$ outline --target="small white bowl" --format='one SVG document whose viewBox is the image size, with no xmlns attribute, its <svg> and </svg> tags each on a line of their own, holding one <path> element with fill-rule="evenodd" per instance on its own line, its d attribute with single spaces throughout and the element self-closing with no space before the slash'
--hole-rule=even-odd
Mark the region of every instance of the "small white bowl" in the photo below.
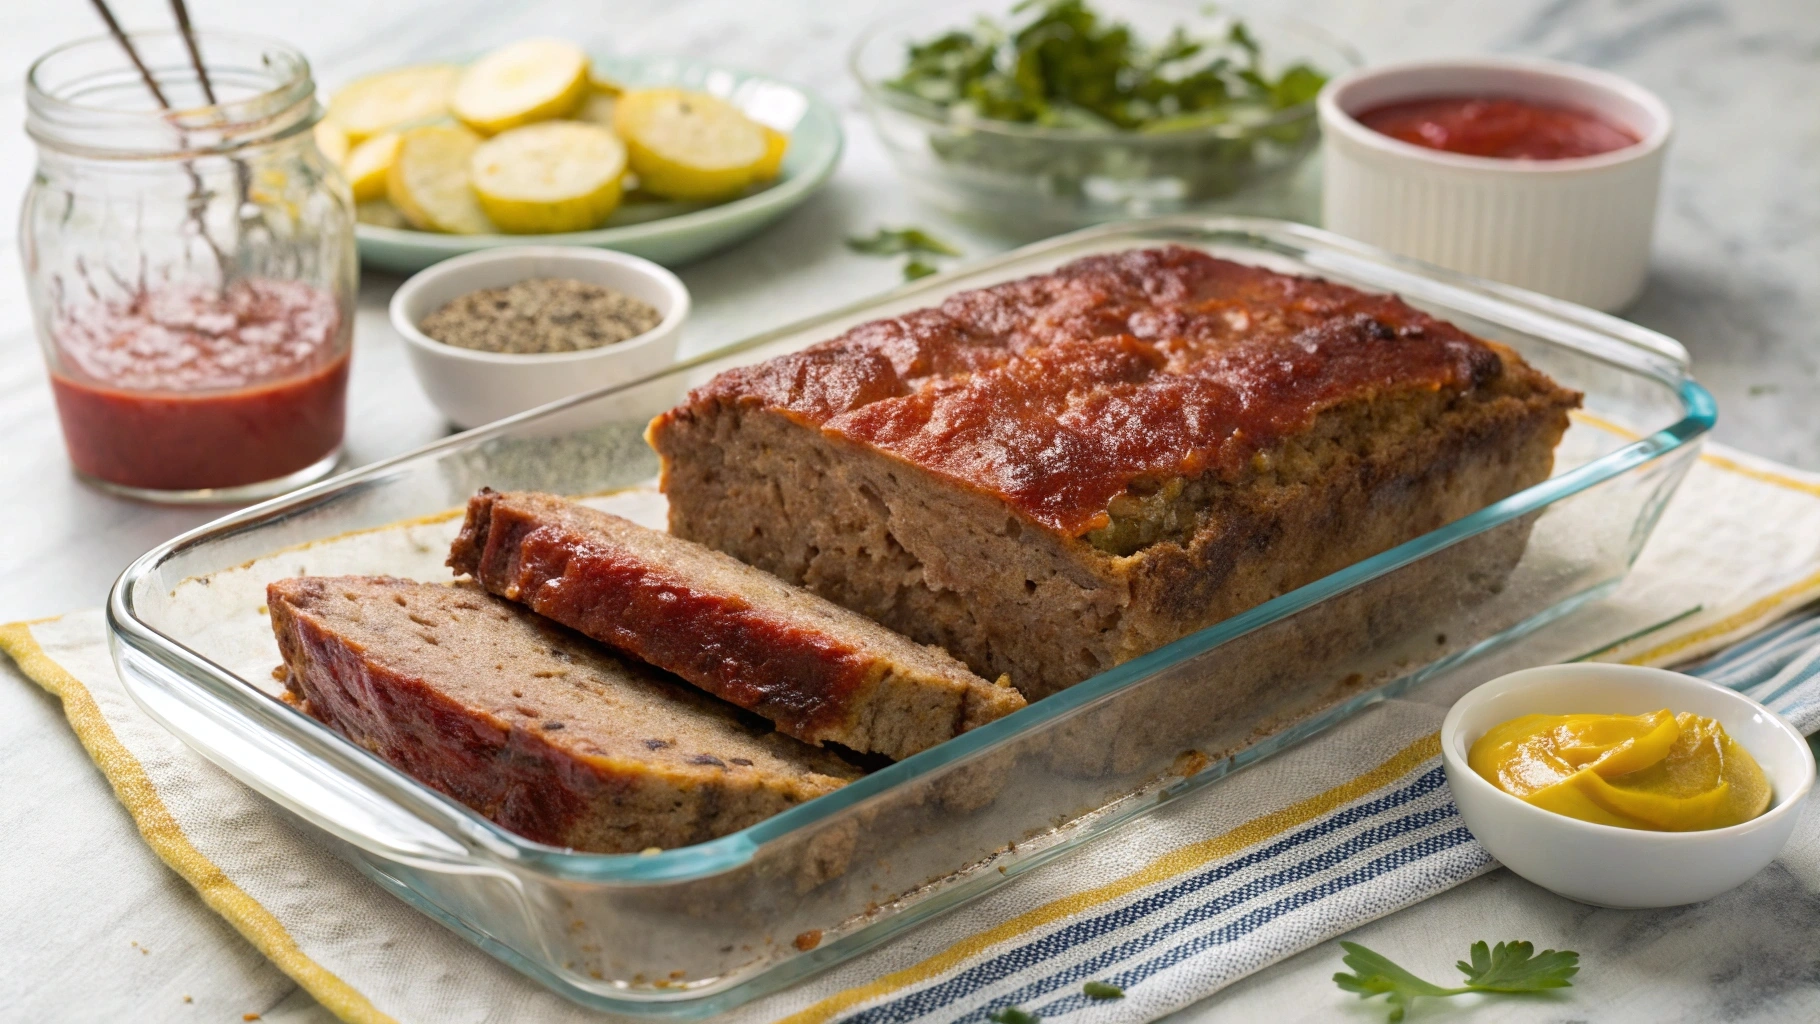
<svg viewBox="0 0 1820 1024">
<path fill-rule="evenodd" d="M 395 293 L 388 308 L 392 325 L 406 340 L 411 364 L 428 398 L 456 427 L 467 429 L 577 394 L 638 379 L 662 370 L 672 364 L 691 305 L 688 290 L 673 273 L 646 259 L 614 251 L 578 247 L 524 246 L 491 249 L 445 260 L 413 275 Z M 663 318 L 656 327 L 634 338 L 584 351 L 547 354 L 506 354 L 475 351 L 442 344 L 422 333 L 418 326 L 426 316 L 453 300 L 471 292 L 543 277 L 574 279 L 614 289 L 651 304 Z"/>
<path fill-rule="evenodd" d="M 1637 298 L 1645 283 L 1664 158 L 1673 127 L 1669 109 L 1654 94 L 1619 76 L 1575 65 L 1532 59 L 1475 57 L 1402 63 L 1357 70 L 1329 82 L 1318 99 L 1323 155 L 1323 221 L 1327 229 L 1434 264 L 1607 311 L 1619 310 Z M 1562 160 L 1511 160 L 1462 155 L 1413 145 L 1366 128 L 1355 116 L 1385 104 L 1444 95 L 1509 97 L 1588 111 L 1633 132 L 1640 142 L 1605 154 Z"/>
<path fill-rule="evenodd" d="M 1453 705 L 1441 729 L 1442 758 L 1453 796 L 1467 827 L 1492 856 L 1519 875 L 1558 894 L 1583 903 L 1616 908 L 1668 907 L 1703 901 L 1739 885 L 1772 862 L 1787 843 L 1815 780 L 1815 759 L 1804 737 L 1776 714 L 1743 694 L 1698 678 L 1666 670 L 1613 664 L 1575 664 L 1534 668 L 1499 677 L 1473 690 Z M 1774 790 L 1769 809 L 1753 820 L 1727 828 L 1695 832 L 1652 832 L 1584 822 L 1533 806 L 1497 788 L 1468 767 L 1468 751 L 1492 726 L 1525 714 L 1615 713 L 1640 714 L 1664 708 L 1714 718 L 1760 764 Z"/>
</svg>

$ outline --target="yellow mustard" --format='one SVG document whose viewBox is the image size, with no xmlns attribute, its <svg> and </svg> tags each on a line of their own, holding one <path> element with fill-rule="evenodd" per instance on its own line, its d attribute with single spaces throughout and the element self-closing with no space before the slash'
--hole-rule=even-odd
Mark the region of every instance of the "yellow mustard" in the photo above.
<svg viewBox="0 0 1820 1024">
<path fill-rule="evenodd" d="M 1757 762 L 1712 719 L 1666 709 L 1638 716 L 1595 714 L 1521 716 L 1496 726 L 1471 746 L 1468 758 L 1471 769 L 1502 790 L 1544 809 L 1585 821 L 1628 828 L 1659 831 L 1695 831 L 1727 827 L 1750 820 L 1767 810 L 1772 789 Z"/>
</svg>

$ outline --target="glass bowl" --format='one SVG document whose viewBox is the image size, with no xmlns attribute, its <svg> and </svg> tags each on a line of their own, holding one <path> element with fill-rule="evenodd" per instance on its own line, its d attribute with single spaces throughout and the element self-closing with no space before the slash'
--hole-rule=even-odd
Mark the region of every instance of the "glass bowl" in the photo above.
<svg viewBox="0 0 1820 1024">
<path fill-rule="evenodd" d="M 913 194 L 940 209 L 1022 233 L 1037 233 L 1134 218 L 1218 210 L 1279 213 L 1299 169 L 1317 147 L 1319 132 L 1314 100 L 1253 118 L 1160 132 L 1052 126 L 983 119 L 952 110 L 887 84 L 904 70 L 907 47 L 988 18 L 1003 24 L 1011 12 L 1012 0 L 965 0 L 890 16 L 864 31 L 851 51 L 849 65 L 880 138 Z M 1140 0 L 1101 0 L 1095 8 L 1106 20 L 1128 23 L 1142 40 L 1158 43 L 1179 25 L 1198 38 L 1223 38 L 1236 17 L 1259 43 L 1265 74 L 1274 77 L 1293 64 L 1306 63 L 1331 78 L 1363 64 L 1355 49 L 1311 26 L 1285 19 Z"/>
</svg>

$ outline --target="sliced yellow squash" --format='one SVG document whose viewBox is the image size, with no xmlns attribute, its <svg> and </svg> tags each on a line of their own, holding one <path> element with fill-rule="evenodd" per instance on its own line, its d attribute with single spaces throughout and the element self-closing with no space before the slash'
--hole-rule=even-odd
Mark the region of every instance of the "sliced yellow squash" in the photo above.
<svg viewBox="0 0 1820 1024">
<path fill-rule="evenodd" d="M 590 66 L 588 74 L 590 87 L 594 93 L 610 97 L 616 97 L 624 91 L 624 87 L 617 81 L 606 76 L 597 69 Z"/>
<path fill-rule="evenodd" d="M 350 151 L 350 145 L 346 132 L 333 120 L 325 118 L 317 122 L 313 129 L 314 140 L 320 152 L 332 163 L 339 167 L 344 165 Z"/>
<path fill-rule="evenodd" d="M 764 160 L 757 169 L 754 176 L 755 181 L 769 181 L 776 178 L 780 172 L 782 163 L 787 151 L 790 140 L 788 135 L 767 126 L 760 125 L 765 134 L 767 143 L 767 152 Z"/>
<path fill-rule="evenodd" d="M 728 103 L 706 93 L 666 88 L 627 91 L 615 100 L 614 129 L 626 142 L 630 164 L 646 191 L 669 198 L 711 200 L 732 197 L 756 180 L 773 160 L 772 146 L 765 129 Z"/>
<path fill-rule="evenodd" d="M 415 122 L 441 117 L 448 113 L 450 95 L 461 69 L 450 65 L 422 65 L 403 68 L 359 79 L 335 93 L 328 105 L 329 117 L 342 127 L 353 145 L 374 135 Z"/>
<path fill-rule="evenodd" d="M 462 72 L 450 102 L 455 115 L 475 130 L 489 135 L 529 123 L 568 116 L 579 107 L 590 91 L 587 56 L 574 44 L 554 39 L 531 39 L 509 44 L 482 57 Z"/>
<path fill-rule="evenodd" d="M 512 129 L 492 137 L 475 150 L 471 164 L 471 180 L 485 212 L 503 230 L 514 233 L 548 233 L 586 230 L 600 225 L 619 203 L 626 164 L 626 148 L 612 132 L 597 125 L 571 121 L 554 121 Z"/>
<path fill-rule="evenodd" d="M 485 214 L 471 184 L 470 161 L 483 139 L 466 128 L 450 125 L 431 125 L 403 131 L 387 180 L 387 196 L 413 226 L 422 230 L 461 234 L 491 233 L 496 229 Z"/>
<path fill-rule="evenodd" d="M 358 223 L 397 229 L 409 229 L 411 225 L 395 205 L 385 198 L 356 203 L 356 219 Z"/>
<path fill-rule="evenodd" d="M 402 136 L 396 132 L 386 132 L 368 139 L 353 148 L 342 164 L 357 202 L 383 198 L 387 195 L 389 174 L 397 155 Z"/>
<path fill-rule="evenodd" d="M 610 129 L 613 125 L 613 112 L 616 105 L 616 97 L 599 91 L 594 91 L 589 94 L 573 116 L 576 120 L 591 123 Z"/>
</svg>

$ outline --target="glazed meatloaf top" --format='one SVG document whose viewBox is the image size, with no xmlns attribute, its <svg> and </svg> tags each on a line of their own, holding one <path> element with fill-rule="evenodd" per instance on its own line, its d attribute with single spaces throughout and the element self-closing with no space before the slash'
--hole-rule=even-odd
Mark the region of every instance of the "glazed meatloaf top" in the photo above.
<svg viewBox="0 0 1820 1024">
<path fill-rule="evenodd" d="M 1174 246 L 1087 257 L 1040 276 L 954 295 L 936 307 L 862 325 L 831 341 L 716 377 L 652 426 L 716 403 L 762 408 L 904 460 L 953 483 L 995 496 L 1036 522 L 1074 538 L 1108 526 L 1113 499 L 1174 479 L 1240 475 L 1256 455 L 1287 437 L 1310 430 L 1320 413 L 1340 406 L 1415 393 L 1500 393 L 1569 407 L 1578 400 L 1502 346 L 1478 339 L 1391 296 L 1236 263 L 1191 248 Z"/>
<path fill-rule="evenodd" d="M 854 750 L 901 759 L 1024 707 L 1024 700 L 1010 685 L 988 683 L 941 649 L 916 643 L 864 617 L 712 549 L 554 495 L 484 490 L 473 497 L 448 563 L 492 592 L 688 680 L 709 692 L 772 720 L 784 734 L 812 743 L 837 742 Z"/>
<path fill-rule="evenodd" d="M 687 845 L 732 832 L 844 785 L 862 773 L 838 757 L 778 734 L 765 723 L 662 673 L 622 659 L 590 641 L 468 584 L 440 585 L 383 577 L 306 577 L 269 584 L 268 603 L 291 695 L 307 712 L 406 772 L 530 839 L 602 853 Z"/>
</svg>

